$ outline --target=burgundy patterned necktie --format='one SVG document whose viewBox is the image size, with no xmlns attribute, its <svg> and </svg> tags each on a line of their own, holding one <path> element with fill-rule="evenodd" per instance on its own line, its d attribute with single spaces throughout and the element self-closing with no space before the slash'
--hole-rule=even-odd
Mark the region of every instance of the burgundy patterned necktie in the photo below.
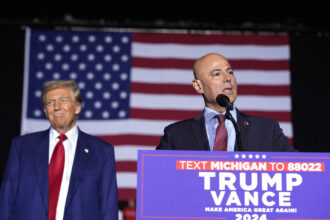
<svg viewBox="0 0 330 220">
<path fill-rule="evenodd" d="M 227 151 L 227 145 L 228 135 L 227 130 L 225 126 L 225 116 L 223 115 L 216 115 L 217 118 L 219 122 L 219 124 L 216 130 L 215 140 L 214 145 L 214 151 Z"/>
<path fill-rule="evenodd" d="M 55 220 L 56 216 L 56 209 L 58 201 L 61 184 L 63 174 L 65 157 L 65 153 L 63 143 L 67 138 L 65 134 L 60 134 L 58 138 L 59 138 L 59 140 L 54 149 L 49 166 L 49 207 L 48 220 Z"/>
</svg>

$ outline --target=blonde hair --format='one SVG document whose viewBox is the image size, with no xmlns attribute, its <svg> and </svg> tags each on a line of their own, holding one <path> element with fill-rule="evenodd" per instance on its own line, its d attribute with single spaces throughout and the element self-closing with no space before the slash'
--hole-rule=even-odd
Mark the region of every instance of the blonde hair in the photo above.
<svg viewBox="0 0 330 220">
<path fill-rule="evenodd" d="M 51 80 L 53 81 L 49 81 L 44 84 L 42 93 L 41 98 L 42 106 L 45 107 L 46 105 L 46 95 L 49 91 L 54 89 L 57 88 L 66 88 L 72 91 L 74 95 L 75 101 L 81 104 L 82 104 L 82 99 L 80 93 L 80 91 L 75 81 L 71 80 Z"/>
</svg>

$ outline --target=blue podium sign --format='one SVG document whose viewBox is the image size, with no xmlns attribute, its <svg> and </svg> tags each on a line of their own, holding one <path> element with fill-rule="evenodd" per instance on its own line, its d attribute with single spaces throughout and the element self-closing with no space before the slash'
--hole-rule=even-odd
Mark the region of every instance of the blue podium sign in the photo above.
<svg viewBox="0 0 330 220">
<path fill-rule="evenodd" d="M 262 152 L 215 152 L 193 151 L 163 151 L 147 150 L 138 152 L 137 216 L 137 220 L 148 219 L 208 219 L 263 220 L 295 220 L 299 219 L 320 220 L 330 219 L 330 153 L 284 153 Z"/>
</svg>

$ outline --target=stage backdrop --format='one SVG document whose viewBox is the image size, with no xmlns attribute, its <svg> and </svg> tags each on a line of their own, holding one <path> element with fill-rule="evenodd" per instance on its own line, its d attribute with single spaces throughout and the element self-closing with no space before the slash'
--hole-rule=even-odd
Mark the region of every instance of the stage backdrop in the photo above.
<svg viewBox="0 0 330 220">
<path fill-rule="evenodd" d="M 230 34 L 205 32 L 201 33 L 171 32 L 141 32 L 137 30 L 128 32 L 122 31 L 49 31 L 33 29 L 26 29 L 23 105 L 21 127 L 21 134 L 47 129 L 49 124 L 44 115 L 40 102 L 42 87 L 46 81 L 54 79 L 74 79 L 81 90 L 84 103 L 83 110 L 77 123 L 83 131 L 97 136 L 114 145 L 117 164 L 117 176 L 120 200 L 135 198 L 137 179 L 136 173 L 137 149 L 153 149 L 157 146 L 164 127 L 175 121 L 194 117 L 202 111 L 204 104 L 201 96 L 195 94 L 191 84 L 193 77 L 192 69 L 194 61 L 201 56 L 213 52 L 220 53 L 229 59 L 238 81 L 238 97 L 235 107 L 248 114 L 266 116 L 279 121 L 280 125 L 291 142 L 293 137 L 291 117 L 290 72 L 290 51 L 288 34 L 256 34 L 240 33 Z"/>
</svg>

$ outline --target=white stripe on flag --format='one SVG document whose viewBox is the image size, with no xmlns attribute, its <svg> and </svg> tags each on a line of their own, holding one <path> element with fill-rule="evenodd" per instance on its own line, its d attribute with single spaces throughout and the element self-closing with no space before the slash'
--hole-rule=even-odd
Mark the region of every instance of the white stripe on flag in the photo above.
<svg viewBox="0 0 330 220">
<path fill-rule="evenodd" d="M 154 83 L 160 83 L 167 84 L 165 83 L 182 84 L 192 84 L 193 76 L 192 70 L 167 69 L 141 68 L 134 67 L 132 68 L 131 77 L 131 81 L 133 82 Z"/>
<path fill-rule="evenodd" d="M 163 69 L 149 68 L 141 68 L 133 67 L 131 74 L 131 82 L 150 83 L 163 83 L 192 85 L 193 75 L 192 70 Z M 290 71 L 275 71 L 245 70 L 234 70 L 238 85 L 250 85 L 248 84 L 257 85 L 290 85 Z"/>
<path fill-rule="evenodd" d="M 170 44 L 160 44 L 138 43 L 132 43 L 132 53 L 133 57 L 158 58 L 169 58 L 192 59 L 196 59 L 206 54 L 211 52 L 220 53 L 228 59 L 246 59 L 269 60 L 286 60 L 290 58 L 289 47 L 288 45 L 265 46 L 251 45 L 219 45 L 221 44 L 213 45 L 192 45 Z"/>
<path fill-rule="evenodd" d="M 135 108 L 150 109 L 162 109 L 185 110 L 203 110 L 204 104 L 202 97 L 198 95 L 160 95 L 137 93 L 131 93 L 131 107 Z M 235 104 L 238 108 L 242 110 L 253 110 L 276 111 L 291 111 L 291 98 L 287 96 L 263 96 L 243 95 L 239 95 Z"/>
<path fill-rule="evenodd" d="M 204 103 L 202 97 L 198 95 L 166 95 L 156 94 L 158 95 L 152 94 L 132 93 L 131 96 L 131 107 L 135 108 L 156 109 L 164 109 L 187 110 L 202 110 L 204 106 Z"/>
<path fill-rule="evenodd" d="M 137 186 L 137 173 L 135 172 L 117 172 L 117 184 L 119 188 L 136 188 Z"/>
<path fill-rule="evenodd" d="M 243 111 L 245 110 L 249 110 L 270 111 L 291 111 L 291 97 L 289 96 L 271 96 L 273 97 L 265 96 L 261 96 L 243 95 L 239 95 L 235 103 L 236 107 Z"/>
<path fill-rule="evenodd" d="M 135 146 L 123 145 L 116 145 L 116 147 L 114 149 L 116 161 L 137 161 L 137 154 L 138 150 L 149 150 L 152 148 L 150 147 L 145 147 L 139 146 L 133 145 Z M 120 147 L 117 147 L 118 146 Z"/>
<path fill-rule="evenodd" d="M 239 85 L 266 85 L 264 86 L 271 85 L 290 85 L 290 80 L 291 82 L 290 76 L 290 72 L 288 71 L 269 71 L 249 70 L 239 70 L 235 71 L 234 69 L 234 73 L 236 77 L 238 86 Z"/>
</svg>

